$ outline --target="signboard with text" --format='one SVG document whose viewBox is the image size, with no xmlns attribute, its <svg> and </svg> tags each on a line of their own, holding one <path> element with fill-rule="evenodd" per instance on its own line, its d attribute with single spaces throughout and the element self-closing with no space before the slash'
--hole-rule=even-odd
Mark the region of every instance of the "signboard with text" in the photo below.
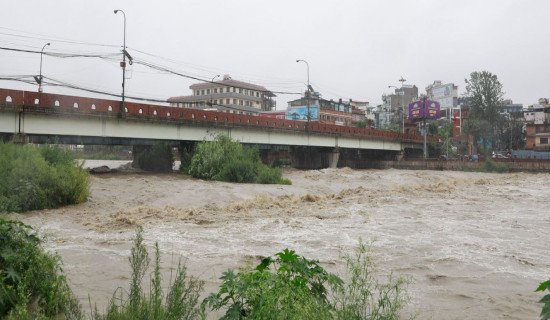
<svg viewBox="0 0 550 320">
<path fill-rule="evenodd" d="M 440 106 L 439 102 L 435 101 L 427 100 L 417 101 L 409 104 L 409 119 L 413 120 L 417 120 L 425 118 L 428 119 L 438 119 L 440 116 Z"/>
</svg>

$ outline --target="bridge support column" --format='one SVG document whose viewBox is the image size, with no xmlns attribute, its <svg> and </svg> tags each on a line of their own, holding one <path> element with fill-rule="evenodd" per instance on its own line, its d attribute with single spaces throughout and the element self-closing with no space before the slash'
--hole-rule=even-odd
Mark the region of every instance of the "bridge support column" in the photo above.
<svg viewBox="0 0 550 320">
<path fill-rule="evenodd" d="M 132 146 L 132 154 L 133 158 L 132 165 L 133 168 L 140 168 L 139 163 L 138 161 L 141 155 L 146 151 L 151 149 L 151 146 L 143 145 L 136 145 Z"/>
<path fill-rule="evenodd" d="M 338 148 L 334 148 L 330 154 L 328 155 L 329 159 L 328 160 L 329 168 L 337 168 L 339 159 L 340 157 L 340 152 Z"/>
<path fill-rule="evenodd" d="M 331 167 L 332 168 L 336 168 L 338 164 L 339 158 L 339 152 L 333 152 L 338 149 L 331 148 L 313 147 L 291 147 L 290 154 L 291 166 L 295 168 L 302 169 L 319 169 Z"/>
</svg>

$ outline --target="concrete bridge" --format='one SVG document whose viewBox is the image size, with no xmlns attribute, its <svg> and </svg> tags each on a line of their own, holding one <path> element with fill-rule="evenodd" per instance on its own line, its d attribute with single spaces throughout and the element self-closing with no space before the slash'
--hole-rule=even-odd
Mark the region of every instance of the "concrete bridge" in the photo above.
<svg viewBox="0 0 550 320">
<path fill-rule="evenodd" d="M 0 88 L 0 138 L 22 143 L 39 143 L 54 142 L 76 144 L 130 145 L 135 147 L 136 152 L 159 141 L 167 141 L 183 150 L 203 140 L 213 140 L 218 134 L 224 134 L 246 145 L 257 145 L 265 162 L 283 155 L 290 157 L 292 166 L 298 168 L 317 168 L 343 166 L 362 168 L 368 167 L 369 160 L 390 160 L 422 154 L 422 137 L 417 135 L 406 135 L 388 131 L 331 125 L 312 122 L 308 126 L 306 122 L 192 109 L 126 102 L 123 110 L 120 101 L 14 90 Z"/>
</svg>

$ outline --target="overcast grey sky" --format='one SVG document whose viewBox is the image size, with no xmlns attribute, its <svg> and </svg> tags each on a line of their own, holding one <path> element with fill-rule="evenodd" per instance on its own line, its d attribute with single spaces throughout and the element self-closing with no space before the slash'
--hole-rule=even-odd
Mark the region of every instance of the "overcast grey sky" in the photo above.
<svg viewBox="0 0 550 320">
<path fill-rule="evenodd" d="M 294 61 L 302 58 L 309 62 L 311 85 L 327 99 L 350 99 L 380 104 L 382 94 L 391 92 L 389 85 L 400 86 L 399 79 L 402 75 L 409 84 L 418 86 L 421 92 L 435 80 L 458 84 L 460 95 L 465 91 L 464 80 L 473 71 L 486 70 L 496 74 L 504 87 L 505 97 L 528 106 L 541 97 L 550 97 L 550 27 L 548 20 L 550 0 L 421 0 L 365 1 L 285 0 L 270 1 L 248 0 L 183 0 L 175 1 L 111 0 L 78 1 L 74 0 L 4 0 L 0 12 L 0 47 L 34 50 L 40 50 L 45 43 L 50 42 L 45 52 L 116 54 L 121 49 L 123 38 L 123 15 L 113 13 L 114 9 L 123 9 L 127 17 L 126 44 L 133 57 L 207 80 L 218 74 L 230 74 L 233 78 L 262 85 L 273 91 L 303 92 L 306 81 L 306 65 Z M 118 59 L 43 57 L 43 76 L 83 87 L 120 94 L 122 77 Z M 126 83 L 126 95 L 159 99 L 190 94 L 189 85 L 197 81 L 157 71 L 134 63 Z M 0 50 L 0 77 L 7 75 L 38 75 L 41 55 Z M 0 80 L 0 87 L 35 90 L 38 86 Z M 90 96 L 90 93 L 46 86 L 43 91 L 48 92 Z M 286 102 L 300 95 L 277 95 L 278 110 L 286 108 Z"/>
</svg>

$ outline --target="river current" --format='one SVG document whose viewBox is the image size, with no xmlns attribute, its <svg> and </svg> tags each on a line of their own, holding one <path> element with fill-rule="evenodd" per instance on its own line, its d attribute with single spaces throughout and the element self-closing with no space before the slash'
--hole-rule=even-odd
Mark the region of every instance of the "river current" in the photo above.
<svg viewBox="0 0 550 320">
<path fill-rule="evenodd" d="M 143 174 L 109 174 L 92 176 L 90 200 L 86 203 L 54 210 L 36 211 L 19 216 L 27 223 L 36 227 L 46 238 L 45 248 L 60 253 L 71 285 L 86 310 L 89 306 L 88 297 L 102 310 L 117 287 L 128 287 L 130 271 L 128 260 L 136 226 L 143 225 L 145 241 L 150 248 L 158 241 L 163 257 L 163 275 L 167 282 L 180 257 L 186 261 L 189 273 L 206 281 L 205 294 L 216 291 L 222 271 L 257 262 L 259 258 L 289 248 L 310 259 L 318 259 L 323 267 L 333 272 L 341 273 L 345 266 L 339 255 L 352 252 L 360 238 L 369 244 L 381 278 L 391 273 L 412 277 L 414 282 L 407 289 L 411 300 L 406 312 L 418 312 L 421 319 L 537 319 L 542 306 L 536 302 L 543 296 L 534 292 L 539 283 L 550 278 L 550 260 L 548 246 L 550 242 L 549 175 L 520 173 L 499 174 L 441 171 L 385 170 L 355 170 L 345 168 L 306 171 L 288 170 L 283 175 L 293 181 L 292 186 L 236 184 L 198 180 L 176 174 L 155 175 Z M 113 167 L 121 163 L 105 162 Z"/>
</svg>

